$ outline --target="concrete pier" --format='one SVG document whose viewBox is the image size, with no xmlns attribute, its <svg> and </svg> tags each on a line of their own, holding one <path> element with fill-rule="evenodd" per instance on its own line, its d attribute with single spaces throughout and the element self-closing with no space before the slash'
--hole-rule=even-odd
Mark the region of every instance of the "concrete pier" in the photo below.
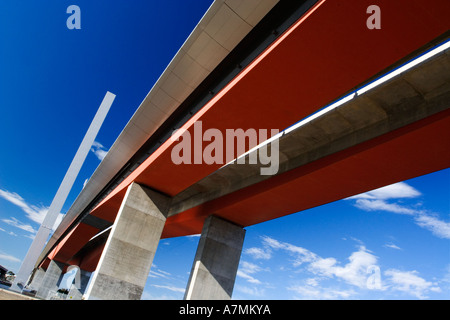
<svg viewBox="0 0 450 320">
<path fill-rule="evenodd" d="M 87 290 L 85 298 L 93 300 L 140 300 L 165 222 L 171 198 L 164 196 L 136 183 L 132 183 L 128 188 L 125 196 L 100 259 L 99 263 Z"/>
<path fill-rule="evenodd" d="M 51 294 L 56 294 L 57 290 L 58 290 L 58 286 L 62 277 L 62 272 L 66 264 L 53 260 L 51 260 L 43 278 L 40 286 L 36 293 L 36 297 L 44 299 L 49 299 Z"/>
<path fill-rule="evenodd" d="M 205 221 L 198 247 L 191 272 L 185 295 L 185 300 L 226 300 L 231 299 L 233 289 L 245 235 L 245 230 L 238 226 L 215 216 L 209 216 Z"/>
<path fill-rule="evenodd" d="M 45 276 L 46 271 L 42 268 L 39 268 L 35 270 L 32 280 L 29 286 L 32 289 L 37 290 L 41 287 L 43 280 Z"/>
<path fill-rule="evenodd" d="M 81 300 L 83 295 L 86 290 L 92 273 L 78 268 L 76 278 L 72 287 L 71 287 L 67 297 L 67 300 Z"/>
</svg>

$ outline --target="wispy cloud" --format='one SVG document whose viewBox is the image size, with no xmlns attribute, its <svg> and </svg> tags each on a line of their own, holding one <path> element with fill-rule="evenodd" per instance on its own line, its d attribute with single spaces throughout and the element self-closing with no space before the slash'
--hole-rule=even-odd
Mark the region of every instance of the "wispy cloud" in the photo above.
<svg viewBox="0 0 450 320">
<path fill-rule="evenodd" d="M 13 233 L 15 232 L 4 230 L 6 229 L 0 228 L 0 231 L 4 232 L 12 236 L 17 236 L 17 234 Z"/>
<path fill-rule="evenodd" d="M 286 251 L 294 256 L 293 265 L 295 266 L 299 266 L 306 262 L 311 262 L 317 259 L 317 255 L 310 251 L 302 247 L 297 246 L 289 243 L 279 241 L 270 237 L 264 236 L 262 240 L 264 247 L 277 250 L 281 249 Z"/>
<path fill-rule="evenodd" d="M 267 260 L 271 258 L 271 252 L 267 250 L 264 250 L 261 248 L 252 247 L 245 250 L 244 253 L 245 253 L 252 256 L 255 259 L 262 259 Z"/>
<path fill-rule="evenodd" d="M 404 182 L 400 182 L 368 192 L 347 198 L 347 200 L 355 200 L 354 206 L 365 211 L 385 211 L 399 214 L 403 214 L 412 216 L 414 221 L 417 225 L 430 231 L 436 236 L 441 238 L 450 239 L 450 222 L 443 221 L 435 214 L 431 214 L 425 210 L 421 210 L 417 209 L 417 206 L 409 206 L 397 201 L 407 198 L 415 198 L 422 195 L 419 191 Z"/>
<path fill-rule="evenodd" d="M 438 217 L 427 214 L 422 213 L 418 213 L 414 218 L 416 224 L 422 227 L 431 231 L 436 236 L 441 238 L 450 239 L 450 222 L 446 222 L 439 219 Z"/>
<path fill-rule="evenodd" d="M 430 291 L 441 292 L 441 289 L 434 283 L 427 281 L 418 275 L 418 271 L 402 271 L 395 269 L 390 269 L 383 273 L 388 277 L 389 283 L 392 290 L 400 291 L 414 296 L 420 299 L 425 299 L 427 298 L 426 294 Z"/>
<path fill-rule="evenodd" d="M 27 217 L 31 220 L 39 224 L 42 223 L 47 213 L 49 208 L 41 205 L 39 206 L 32 205 L 26 202 L 18 193 L 12 192 L 6 190 L 0 189 L 0 197 L 9 202 L 17 206 L 25 212 Z M 9 219 L 2 219 L 2 221 L 10 225 L 31 233 L 34 234 L 37 232 L 31 225 L 22 222 L 16 218 L 12 217 Z M 53 231 L 58 226 L 64 216 L 65 215 L 60 213 L 53 227 Z"/>
<path fill-rule="evenodd" d="M 7 224 L 25 231 L 35 234 L 37 231 L 31 225 L 22 223 L 17 219 L 13 217 L 9 218 L 11 219 L 2 219 L 3 222 Z"/>
<path fill-rule="evenodd" d="M 343 290 L 336 288 L 323 288 L 317 285 L 305 284 L 300 285 L 293 285 L 287 288 L 287 289 L 296 293 L 296 299 L 317 300 L 327 300 L 348 299 L 357 294 L 355 290 L 351 289 L 347 290 Z"/>
<path fill-rule="evenodd" d="M 313 252 L 303 247 L 295 245 L 291 243 L 281 241 L 264 235 L 261 239 L 262 248 L 255 248 L 245 252 L 256 259 L 260 259 L 261 253 L 271 252 L 271 257 L 273 257 L 275 251 L 283 251 L 291 256 L 290 262 L 292 270 L 297 270 L 302 272 L 302 274 L 310 274 L 314 276 L 305 280 L 300 284 L 291 285 L 285 289 L 295 292 L 295 298 L 302 299 L 342 299 L 349 298 L 357 293 L 353 289 L 347 290 L 342 290 L 338 288 L 323 288 L 318 284 L 325 279 L 334 279 L 359 288 L 372 289 L 368 287 L 367 282 L 370 275 L 368 271 L 370 267 L 377 266 L 378 258 L 367 249 L 360 240 L 354 239 L 358 244 L 358 250 L 352 253 L 345 264 L 340 263 L 336 258 L 330 257 L 324 258 Z M 246 268 L 253 266 L 253 264 L 242 265 L 241 270 L 249 277 L 249 274 L 245 272 Z M 268 254 L 263 256 L 268 259 Z"/>
<path fill-rule="evenodd" d="M 405 207 L 395 203 L 388 203 L 384 200 L 380 200 L 376 199 L 372 200 L 364 199 L 357 199 L 356 202 L 355 207 L 367 211 L 386 211 L 401 214 L 413 215 L 417 213 L 417 210 Z"/>
<path fill-rule="evenodd" d="M 308 270 L 315 274 L 328 277 L 335 277 L 360 288 L 367 288 L 368 271 L 370 266 L 377 266 L 377 257 L 368 251 L 364 246 L 360 246 L 358 251 L 352 253 L 348 259 L 348 263 L 342 266 L 340 264 L 335 258 L 322 258 L 318 257 L 309 265 Z"/>
<path fill-rule="evenodd" d="M 156 295 L 147 291 L 144 291 L 142 295 L 141 300 L 180 300 L 179 294 L 178 292 L 177 296 L 170 295 L 164 294 L 160 295 Z"/>
<path fill-rule="evenodd" d="M 265 288 L 255 287 L 257 286 L 252 287 L 248 286 L 237 285 L 236 287 L 236 291 L 243 293 L 250 296 L 258 297 L 262 297 L 264 296 L 266 292 Z"/>
<path fill-rule="evenodd" d="M 108 152 L 104 146 L 100 143 L 96 141 L 92 144 L 91 150 L 96 156 L 101 162 L 105 157 Z"/>
<path fill-rule="evenodd" d="M 32 206 L 26 203 L 26 202 L 19 194 L 5 190 L 0 189 L 0 197 L 17 206 L 27 213 L 28 217 L 34 221 L 40 223 L 43 221 L 43 216 L 41 220 L 40 217 L 41 219 L 40 212 L 41 214 L 43 208 L 42 207 Z"/>
<path fill-rule="evenodd" d="M 392 243 L 388 243 L 383 246 L 385 247 L 390 248 L 398 250 L 402 250 L 401 248 L 396 245 Z"/>
<path fill-rule="evenodd" d="M 289 243 L 280 241 L 271 237 L 266 236 L 262 236 L 261 239 L 262 248 L 254 247 L 244 252 L 255 259 L 269 259 L 274 256 L 274 251 L 282 251 L 287 253 L 292 257 L 289 261 L 293 268 L 301 268 L 302 272 L 308 272 L 316 277 L 310 278 L 308 282 L 301 286 L 292 286 L 288 288 L 304 298 L 310 294 L 308 298 L 322 298 L 327 299 L 341 297 L 341 298 L 348 297 L 353 294 L 353 291 L 342 291 L 331 289 L 326 292 L 317 286 L 319 279 L 336 279 L 360 288 L 367 288 L 368 270 L 371 266 L 377 265 L 377 257 L 367 250 L 360 240 L 354 239 L 359 243 L 358 250 L 350 255 L 348 263 L 342 264 L 333 257 L 323 258 L 317 254 L 303 247 Z M 241 264 L 239 271 L 240 276 L 251 282 L 258 284 L 251 275 L 262 268 L 249 262 Z"/>
<path fill-rule="evenodd" d="M 414 198 L 420 196 L 421 194 L 419 191 L 404 182 L 401 182 L 383 187 L 364 193 L 347 198 L 348 199 L 373 199 L 371 200 L 378 199 L 385 200 L 389 199 L 408 198 Z"/>
<path fill-rule="evenodd" d="M 311 277 L 300 280 L 285 288 L 295 294 L 294 298 L 301 299 L 344 299 L 353 298 L 359 294 L 370 291 L 386 292 L 392 294 L 399 291 L 420 299 L 426 298 L 427 292 L 440 292 L 440 288 L 437 283 L 430 282 L 419 276 L 418 271 L 401 271 L 394 269 L 385 270 L 383 279 L 378 257 L 374 253 L 367 249 L 361 240 L 353 239 L 358 243 L 356 251 L 352 252 L 344 263 L 333 257 L 323 257 L 305 248 L 289 243 L 280 241 L 264 235 L 261 239 L 262 249 L 265 253 L 269 249 L 273 250 L 271 257 L 274 258 L 276 250 L 287 253 L 293 257 L 290 261 L 291 267 L 290 272 L 294 271 Z M 261 267 L 250 263 L 240 266 L 245 275 L 252 277 L 250 272 L 244 270 L 260 270 Z M 398 246 L 386 243 L 386 247 L 401 250 Z M 250 254 L 251 257 L 259 258 L 257 256 Z"/>
<path fill-rule="evenodd" d="M 237 276 L 245 279 L 250 283 L 255 284 L 261 284 L 263 283 L 259 280 L 253 277 L 252 274 L 254 274 L 263 270 L 261 267 L 255 264 L 245 261 L 241 261 L 239 269 L 237 273 Z"/>
<path fill-rule="evenodd" d="M 152 267 L 148 276 L 148 277 L 155 278 L 159 278 L 172 279 L 172 277 L 170 273 L 164 271 L 157 268 Z"/>
<path fill-rule="evenodd" d="M 12 262 L 21 262 L 21 260 L 11 255 L 4 253 L 0 251 L 0 259 L 5 260 Z"/>
<path fill-rule="evenodd" d="M 185 292 L 185 288 L 176 287 L 172 286 L 160 285 L 152 284 L 151 286 L 153 287 L 165 289 L 176 292 L 183 293 Z"/>
</svg>

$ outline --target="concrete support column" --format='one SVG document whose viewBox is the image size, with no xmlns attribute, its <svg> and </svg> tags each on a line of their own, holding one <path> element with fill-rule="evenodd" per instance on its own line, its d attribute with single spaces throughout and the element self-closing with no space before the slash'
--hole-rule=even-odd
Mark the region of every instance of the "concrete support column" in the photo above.
<svg viewBox="0 0 450 320">
<path fill-rule="evenodd" d="M 49 299 L 51 295 L 56 294 L 60 281 L 62 277 L 62 272 L 66 264 L 52 260 L 51 260 L 43 278 L 40 287 L 37 291 L 36 296 L 43 299 Z"/>
<path fill-rule="evenodd" d="M 166 219 L 171 199 L 133 182 L 128 188 L 98 264 L 97 268 L 86 292 L 86 299 L 96 300 L 139 300 L 142 294 L 159 241 Z"/>
<path fill-rule="evenodd" d="M 215 216 L 210 216 L 205 221 L 190 276 L 185 295 L 185 300 L 227 300 L 231 298 L 245 235 L 244 229 L 220 218 Z"/>
<path fill-rule="evenodd" d="M 41 286 L 42 282 L 46 272 L 45 271 L 43 268 L 39 268 L 35 270 L 31 283 L 29 284 L 29 288 L 31 288 L 33 290 L 38 290 Z"/>
<path fill-rule="evenodd" d="M 84 270 L 79 269 L 76 273 L 79 273 L 79 278 L 77 274 L 76 279 L 77 279 L 70 289 L 67 299 L 70 300 L 81 300 L 83 295 L 86 290 L 92 273 Z"/>
</svg>

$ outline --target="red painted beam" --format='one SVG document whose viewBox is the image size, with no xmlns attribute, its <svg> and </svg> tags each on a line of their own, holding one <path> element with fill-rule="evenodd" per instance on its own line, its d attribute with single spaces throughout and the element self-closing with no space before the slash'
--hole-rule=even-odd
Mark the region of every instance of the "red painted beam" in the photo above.
<svg viewBox="0 0 450 320">
<path fill-rule="evenodd" d="M 69 262 L 73 256 L 75 254 L 94 236 L 101 230 L 94 227 L 81 223 L 80 223 L 56 246 L 48 256 L 50 259 L 65 263 L 76 264 L 75 262 Z"/>
<path fill-rule="evenodd" d="M 450 164 L 450 109 L 423 120 L 306 165 L 220 198 L 201 205 L 169 218 L 166 223 L 162 238 L 200 233 L 205 218 L 212 213 L 243 226 L 247 226 L 266 221 L 328 203 L 394 183 L 447 168 Z"/>
<path fill-rule="evenodd" d="M 99 261 L 104 248 L 105 244 L 95 247 L 95 248 L 82 258 L 79 265 L 80 269 L 90 272 L 92 272 L 96 270 L 97 265 Z"/>
</svg>

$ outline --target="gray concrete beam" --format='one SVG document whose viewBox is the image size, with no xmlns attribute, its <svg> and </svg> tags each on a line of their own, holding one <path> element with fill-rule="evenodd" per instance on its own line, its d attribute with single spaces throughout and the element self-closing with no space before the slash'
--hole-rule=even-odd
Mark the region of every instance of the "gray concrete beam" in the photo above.
<svg viewBox="0 0 450 320">
<path fill-rule="evenodd" d="M 65 265 L 64 263 L 58 262 L 54 260 L 51 260 L 43 278 L 40 286 L 36 293 L 36 297 L 44 299 L 50 299 L 54 295 L 55 295 L 59 287 L 60 280 L 62 279 L 62 272 Z"/>
<path fill-rule="evenodd" d="M 139 300 L 142 294 L 159 241 L 165 222 L 171 198 L 164 196 L 136 183 L 132 183 L 128 188 L 120 209 L 113 226 L 100 259 L 97 269 L 94 274 L 86 294 L 86 299 L 97 300 Z"/>
<path fill-rule="evenodd" d="M 245 230 L 241 227 L 215 216 L 210 216 L 205 221 L 198 247 L 194 261 L 185 295 L 185 300 L 226 300 L 231 298 L 241 253 L 245 234 Z"/>
<path fill-rule="evenodd" d="M 36 290 L 36 291 L 41 287 L 43 279 L 44 279 L 46 271 L 42 268 L 37 268 L 34 273 L 30 285 L 29 283 L 29 288 L 32 290 Z"/>
<path fill-rule="evenodd" d="M 279 140 L 279 169 L 277 175 L 288 171 L 385 134 L 433 115 L 450 108 L 450 57 L 447 51 L 436 56 L 405 72 L 401 75 L 355 98 L 333 110 L 282 136 Z M 169 216 L 175 215 L 196 206 L 271 178 L 274 176 L 260 174 L 260 168 L 267 166 L 260 164 L 250 164 L 231 164 L 221 168 L 175 196 L 172 201 Z"/>
</svg>

